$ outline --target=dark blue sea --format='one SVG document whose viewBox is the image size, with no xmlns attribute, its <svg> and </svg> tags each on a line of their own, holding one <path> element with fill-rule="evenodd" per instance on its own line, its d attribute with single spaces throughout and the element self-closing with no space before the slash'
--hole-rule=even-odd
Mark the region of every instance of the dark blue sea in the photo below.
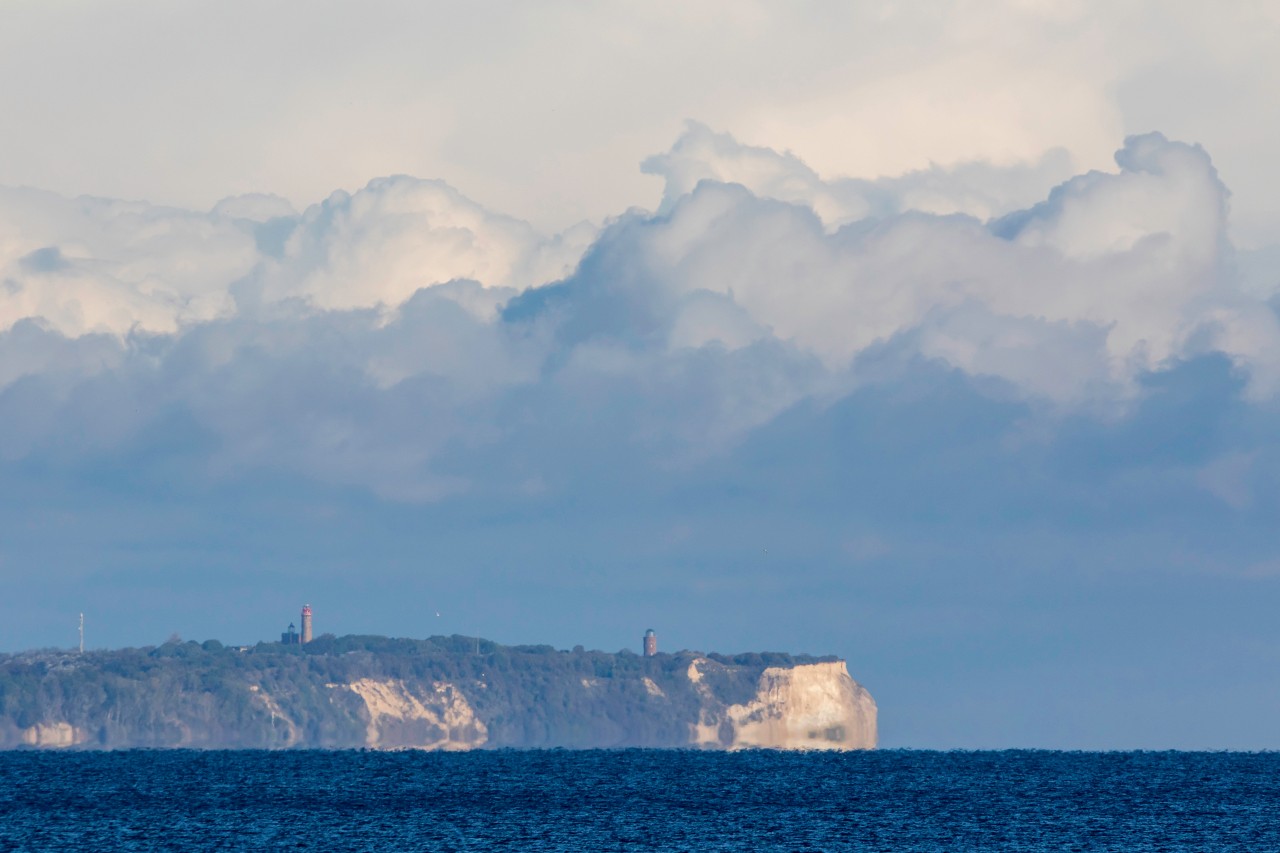
<svg viewBox="0 0 1280 853">
<path fill-rule="evenodd" d="M 820 851 L 1067 851 L 1280 850 L 1280 754 L 1198 753 L 917 752 L 893 751 L 835 754 L 756 752 L 631 751 L 504 751 L 457 754 L 350 752 L 232 752 L 0 753 L 0 850 L 57 850 Z"/>
</svg>

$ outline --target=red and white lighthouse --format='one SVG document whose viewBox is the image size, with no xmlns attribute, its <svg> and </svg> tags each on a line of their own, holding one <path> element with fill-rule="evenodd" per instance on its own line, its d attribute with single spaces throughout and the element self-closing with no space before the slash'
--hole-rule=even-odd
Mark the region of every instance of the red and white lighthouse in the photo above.
<svg viewBox="0 0 1280 853">
<path fill-rule="evenodd" d="M 304 644 L 311 642 L 313 638 L 312 629 L 312 610 L 310 604 L 303 605 L 301 613 L 301 643 Z"/>
</svg>

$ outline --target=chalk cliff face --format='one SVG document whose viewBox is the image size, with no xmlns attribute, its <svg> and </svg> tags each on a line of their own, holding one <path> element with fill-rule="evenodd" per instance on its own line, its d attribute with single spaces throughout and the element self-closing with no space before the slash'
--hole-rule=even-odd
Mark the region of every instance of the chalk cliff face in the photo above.
<svg viewBox="0 0 1280 853">
<path fill-rule="evenodd" d="M 877 745 L 877 708 L 869 693 L 849 676 L 844 661 L 797 666 L 789 669 L 770 667 L 761 675 L 759 694 L 750 704 L 730 706 L 727 713 L 734 726 L 733 748 L 760 747 L 784 749 L 870 749 Z"/>
<path fill-rule="evenodd" d="M 874 748 L 877 744 L 877 708 L 870 694 L 851 678 L 843 661 L 766 668 L 760 676 L 756 696 L 741 704 L 721 705 L 704 685 L 702 670 L 711 662 L 701 659 L 690 663 L 689 679 L 700 687 L 705 701 L 697 722 L 691 725 L 691 740 L 695 745 L 736 749 L 752 748 L 849 750 Z"/>
<path fill-rule="evenodd" d="M 21 736 L 23 745 L 45 748 L 64 748 L 77 745 L 84 742 L 87 738 L 84 731 L 76 728 L 65 722 L 51 722 L 36 724 L 23 730 Z"/>
<path fill-rule="evenodd" d="M 483 746 L 487 739 L 487 728 L 477 717 L 460 690 L 448 683 L 440 682 L 417 686 L 407 685 L 401 680 L 379 681 L 365 678 L 344 686 L 363 699 L 369 718 L 364 746 L 377 749 L 400 748 L 430 750 L 465 750 Z"/>
<path fill-rule="evenodd" d="M 646 658 L 630 653 L 566 652 L 543 646 L 506 647 L 457 636 L 403 641 L 372 637 L 321 638 L 303 647 L 264 643 L 252 648 L 190 643 L 80 655 L 48 652 L 0 657 L 0 748 L 347 748 L 453 750 L 500 747 L 674 747 L 720 749 L 867 749 L 876 746 L 876 705 L 868 693 L 851 678 L 843 661 L 774 654 L 706 655 L 685 652 Z"/>
</svg>

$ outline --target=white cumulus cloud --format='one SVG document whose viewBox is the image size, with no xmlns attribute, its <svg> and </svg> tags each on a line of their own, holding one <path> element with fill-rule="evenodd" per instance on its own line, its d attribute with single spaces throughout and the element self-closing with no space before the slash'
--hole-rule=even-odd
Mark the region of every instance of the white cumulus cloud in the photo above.
<svg viewBox="0 0 1280 853">
<path fill-rule="evenodd" d="M 1269 302 L 1266 251 L 1238 260 L 1228 238 L 1229 195 L 1205 150 L 1151 133 L 1126 140 L 1112 169 L 1072 176 L 1027 205 L 1016 204 L 1061 163 L 1036 171 L 972 164 L 883 180 L 824 179 L 799 159 L 692 124 L 669 152 L 647 163 L 668 185 L 659 211 L 630 210 L 605 225 L 546 236 L 516 218 L 491 212 L 439 181 L 392 176 L 296 212 L 267 194 L 235 197 L 204 213 L 15 189 L 0 193 L 4 221 L 0 401 L 7 459 L 54 453 L 120 452 L 178 424 L 198 434 L 198 469 L 215 478 L 257 470 L 282 471 L 406 500 L 437 499 L 476 487 L 544 491 L 581 462 L 627 449 L 661 469 L 715 456 L 801 401 L 833 401 L 901 364 L 933 362 L 1057 411 L 1119 411 L 1142 396 L 1145 377 L 1206 353 L 1225 353 L 1247 377 L 1254 400 L 1275 396 L 1280 332 Z"/>
</svg>

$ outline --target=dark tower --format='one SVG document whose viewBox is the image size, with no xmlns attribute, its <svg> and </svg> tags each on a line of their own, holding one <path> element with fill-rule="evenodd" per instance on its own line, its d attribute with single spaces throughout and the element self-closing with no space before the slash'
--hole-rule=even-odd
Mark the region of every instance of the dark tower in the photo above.
<svg viewBox="0 0 1280 853">
<path fill-rule="evenodd" d="M 643 655 L 646 657 L 654 657 L 657 653 L 657 640 L 655 631 L 651 628 L 645 632 L 643 639 Z"/>
<path fill-rule="evenodd" d="M 311 642 L 313 638 L 312 629 L 312 610 L 309 604 L 303 606 L 301 614 L 301 643 L 305 644 Z"/>
<path fill-rule="evenodd" d="M 281 643 L 283 644 L 290 645 L 299 644 L 299 636 L 294 624 L 290 623 L 286 632 L 283 632 L 281 636 Z"/>
</svg>

